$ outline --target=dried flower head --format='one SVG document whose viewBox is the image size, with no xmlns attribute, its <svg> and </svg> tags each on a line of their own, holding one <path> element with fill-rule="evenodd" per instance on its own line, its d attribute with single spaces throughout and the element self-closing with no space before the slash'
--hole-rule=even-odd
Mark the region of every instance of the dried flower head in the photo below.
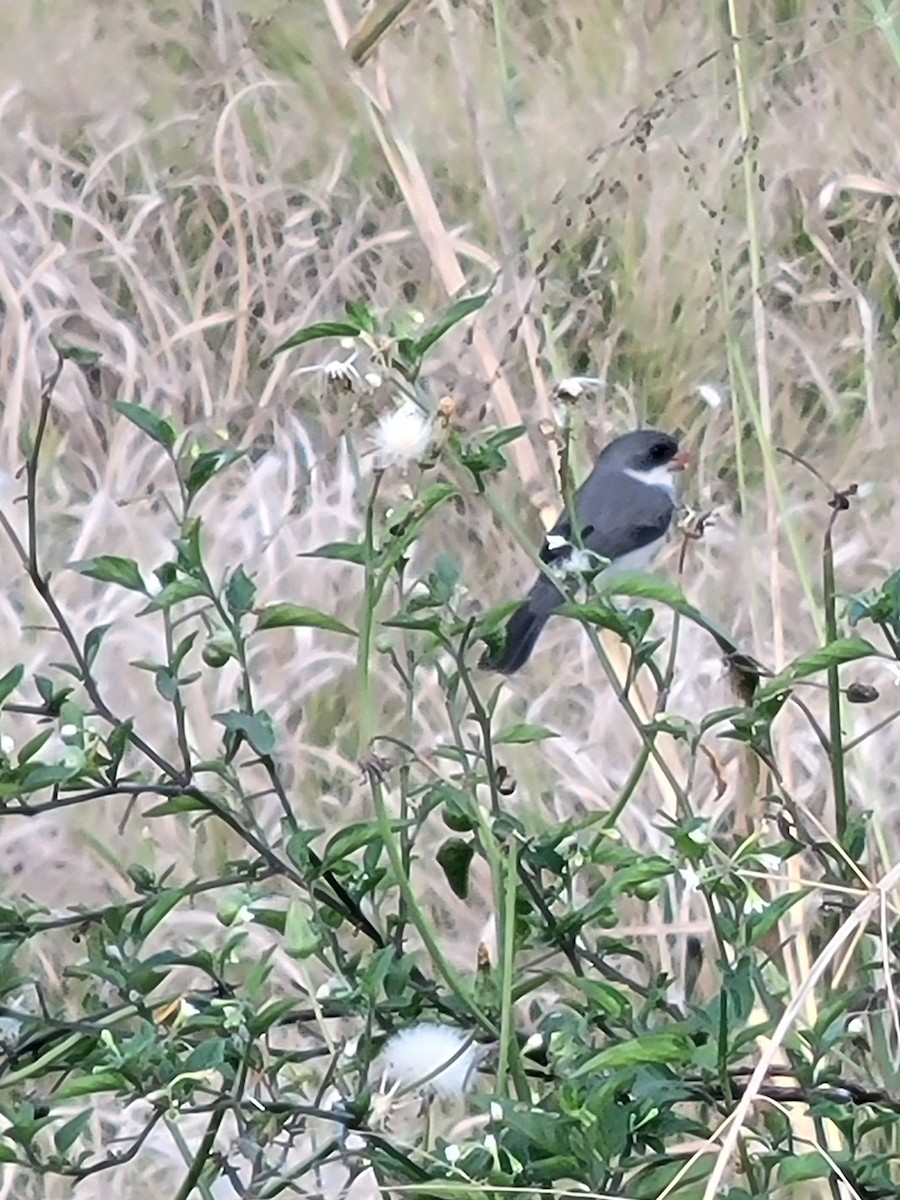
<svg viewBox="0 0 900 1200">
<path fill-rule="evenodd" d="M 432 435 L 432 422 L 413 401 L 407 399 L 398 407 L 380 417 L 374 435 L 374 446 L 377 465 L 381 470 L 393 465 L 403 467 L 422 458 L 428 448 Z"/>
<path fill-rule="evenodd" d="M 439 400 L 437 408 L 438 415 L 442 423 L 446 425 L 450 423 L 457 413 L 458 407 L 457 402 L 453 396 L 449 395 L 445 395 Z"/>
<path fill-rule="evenodd" d="M 558 381 L 553 389 L 553 395 L 564 402 L 572 402 L 580 399 L 586 390 L 598 387 L 602 384 L 602 379 L 598 377 L 586 376 L 572 376 Z"/>
</svg>

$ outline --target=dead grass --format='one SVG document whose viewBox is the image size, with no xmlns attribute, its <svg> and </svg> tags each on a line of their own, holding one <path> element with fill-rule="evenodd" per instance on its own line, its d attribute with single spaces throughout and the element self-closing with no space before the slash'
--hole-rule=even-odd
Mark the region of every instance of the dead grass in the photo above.
<svg viewBox="0 0 900 1200">
<path fill-rule="evenodd" d="M 64 370 L 42 479 L 45 556 L 77 631 L 114 622 L 97 667 L 114 710 L 140 713 L 147 737 L 166 744 L 167 713 L 149 678 L 120 664 L 162 655 L 161 632 L 124 596 L 64 572 L 64 562 L 101 552 L 133 554 L 148 572 L 164 558 L 172 528 L 158 499 L 172 484 L 160 454 L 110 410 L 111 399 L 135 400 L 253 452 L 208 493 L 201 508 L 213 576 L 242 561 L 257 574 L 263 600 L 289 598 L 352 618 L 361 598 L 352 568 L 311 569 L 297 553 L 359 529 L 361 492 L 344 432 L 357 436 L 351 403 L 296 367 L 315 362 L 315 349 L 261 365 L 267 352 L 294 329 L 362 294 L 381 310 L 442 308 L 449 293 L 497 280 L 494 299 L 471 334 L 450 340 L 433 367 L 432 388 L 457 396 L 464 425 L 525 420 L 531 436 L 515 450 L 520 478 L 497 486 L 536 536 L 539 509 L 555 505 L 551 454 L 538 430 L 555 376 L 584 370 L 604 380 L 597 399 L 582 406 L 582 467 L 609 435 L 641 419 L 684 429 L 699 452 L 687 499 L 720 517 L 689 562 L 685 590 L 773 667 L 815 642 L 819 541 L 827 509 L 804 475 L 778 459 L 776 481 L 748 399 L 758 395 L 759 346 L 753 343 L 744 155 L 754 155 L 771 417 L 763 439 L 804 452 L 828 477 L 865 483 L 865 498 L 840 526 L 839 573 L 847 591 L 876 582 L 900 557 L 894 512 L 900 376 L 894 326 L 900 317 L 895 146 L 899 67 L 865 3 L 820 18 L 818 5 L 748 5 L 747 88 L 755 147 L 742 146 L 732 58 L 713 6 L 623 6 L 596 3 L 415 6 L 362 72 L 345 64 L 339 44 L 354 16 L 348 5 L 118 3 L 60 2 L 4 13 L 0 58 L 0 378 L 0 482 L 4 512 L 16 514 L 17 473 L 54 334 L 102 352 L 99 368 Z M 628 771 L 635 745 L 580 633 L 560 621 L 531 667 L 507 689 L 498 713 L 566 729 L 564 737 L 510 756 L 527 810 L 561 816 L 609 805 Z M 296 805 L 326 827 L 360 809 L 352 653 L 339 639 L 299 630 L 273 639 L 254 665 L 260 701 L 275 717 Z M 3 825 L 0 848 L 20 890 L 53 908 L 131 893 L 114 860 L 172 864 L 181 875 L 219 866 L 229 847 L 191 836 L 176 818 L 112 831 L 121 814 L 109 806 L 89 830 L 63 815 Z M 458 555 L 473 602 L 492 603 L 518 590 L 531 570 L 517 544 L 474 503 L 441 541 Z M 9 658 L 46 671 L 59 651 L 7 545 L 0 542 L 0 635 Z M 851 755 L 853 802 L 874 809 L 887 864 L 897 853 L 891 779 L 897 772 L 897 739 L 890 729 Z M 685 629 L 671 709 L 695 717 L 728 699 L 714 647 Z M 742 759 L 723 750 L 721 796 L 711 771 L 694 782 L 694 805 L 720 824 L 744 819 Z M 232 681 L 227 670 L 206 673 L 190 694 L 190 740 L 211 754 Z M 706 928 L 700 906 L 671 895 L 676 924 L 664 927 L 659 906 L 635 918 L 656 937 L 661 965 L 679 979 L 684 940 L 666 934 Z M 825 769 L 809 731 L 787 716 L 793 793 L 818 813 Z M 665 798 L 651 781 L 621 823 L 625 838 L 661 850 L 654 814 Z M 413 737 L 426 756 L 448 733 L 437 688 L 420 696 Z M 468 968 L 484 912 L 453 905 L 455 955 Z M 35 972 L 56 983 L 69 950 L 60 942 L 35 950 Z M 141 1175 L 122 1169 L 132 1196 L 159 1194 L 143 1157 Z M 403 700 L 388 668 L 378 677 L 387 714 L 400 714 Z M 184 938 L 212 936 L 212 915 L 197 908 L 184 921 Z M 697 396 L 704 382 L 732 400 L 714 413 Z M 27 1182 L 6 1176 L 3 1195 L 32 1196 Z M 729 371 L 737 352 L 750 367 L 746 388 Z M 179 1161 L 171 1146 L 156 1161 L 164 1180 Z M 297 967 L 282 959 L 277 979 L 292 987 Z M 78 1195 L 109 1194 L 105 1175 Z M 885 667 L 877 681 L 889 698 L 894 678 Z M 888 712 L 887 698 L 858 727 Z"/>
</svg>

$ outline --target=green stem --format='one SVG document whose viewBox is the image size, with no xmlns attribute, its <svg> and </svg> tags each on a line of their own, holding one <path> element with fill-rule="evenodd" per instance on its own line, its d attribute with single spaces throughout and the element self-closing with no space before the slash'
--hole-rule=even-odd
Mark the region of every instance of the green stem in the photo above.
<svg viewBox="0 0 900 1200">
<path fill-rule="evenodd" d="M 406 906 L 407 916 L 421 938 L 436 969 L 452 992 L 457 996 L 485 1030 L 496 1038 L 497 1034 L 496 1026 L 485 1011 L 479 1006 L 455 969 L 445 957 L 438 944 L 428 920 L 422 911 L 417 897 L 406 872 L 387 808 L 380 779 L 374 771 L 369 771 L 369 778 L 379 833 L 389 859 L 397 888 Z"/>
<path fill-rule="evenodd" d="M 365 761 L 368 757 L 375 726 L 371 684 L 371 649 L 376 605 L 378 601 L 378 587 L 375 566 L 374 524 L 376 499 L 384 473 L 376 470 L 366 511 L 364 552 L 365 556 L 365 571 L 363 608 L 359 630 L 358 657 L 358 680 L 359 720 L 358 756 L 360 761 Z"/>
<path fill-rule="evenodd" d="M 848 822 L 848 804 L 846 788 L 843 734 L 841 724 L 842 718 L 839 670 L 836 664 L 827 669 L 827 682 L 829 701 L 829 724 L 830 760 L 835 810 L 835 831 L 838 844 L 846 849 L 845 841 Z M 838 633 L 832 532 L 838 509 L 835 509 L 829 521 L 825 536 L 823 554 L 823 584 L 825 619 L 825 635 L 827 644 L 837 639 Z"/>
<path fill-rule="evenodd" d="M 203 1169 L 210 1157 L 220 1128 L 227 1109 L 223 1107 L 213 1114 L 182 1185 L 173 1200 L 188 1200 L 192 1191 L 198 1186 Z M 208 1190 L 202 1186 L 203 1195 L 209 1195 Z"/>
<path fill-rule="evenodd" d="M 507 1074 L 512 1072 L 518 1097 L 526 1101 L 530 1093 L 518 1051 L 518 1044 L 515 1037 L 513 1004 L 515 985 L 515 924 L 519 858 L 519 847 L 512 841 L 503 846 L 498 843 L 494 830 L 485 810 L 479 806 L 477 810 L 479 839 L 490 867 L 496 908 L 496 939 L 498 955 L 500 1002 L 500 1029 L 496 1091 L 499 1096 L 505 1093 Z"/>
</svg>

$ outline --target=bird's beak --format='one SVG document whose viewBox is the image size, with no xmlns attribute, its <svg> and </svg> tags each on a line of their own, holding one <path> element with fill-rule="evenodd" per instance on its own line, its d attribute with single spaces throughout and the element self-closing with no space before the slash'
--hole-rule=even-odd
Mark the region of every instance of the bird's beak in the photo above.
<svg viewBox="0 0 900 1200">
<path fill-rule="evenodd" d="M 677 452 L 672 461 L 671 466 L 672 470 L 680 471 L 685 469 L 691 462 L 691 456 L 689 450 L 683 449 Z"/>
</svg>

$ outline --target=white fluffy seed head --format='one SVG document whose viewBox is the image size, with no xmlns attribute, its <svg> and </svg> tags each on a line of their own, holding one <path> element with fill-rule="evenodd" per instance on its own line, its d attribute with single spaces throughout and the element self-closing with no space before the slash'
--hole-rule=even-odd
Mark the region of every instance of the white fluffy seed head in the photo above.
<svg viewBox="0 0 900 1200">
<path fill-rule="evenodd" d="M 374 436 L 376 465 L 382 469 L 392 466 L 404 467 L 423 457 L 430 443 L 432 434 L 432 425 L 430 420 L 412 400 L 405 400 L 400 406 L 384 414 L 379 418 Z"/>
<path fill-rule="evenodd" d="M 460 1098 L 469 1091 L 474 1081 L 475 1070 L 481 1057 L 480 1050 L 465 1031 L 450 1026 L 433 1023 L 420 1023 L 393 1035 L 388 1041 L 383 1052 L 385 1073 L 390 1083 L 403 1089 L 430 1091 L 442 1099 Z"/>
<path fill-rule="evenodd" d="M 716 410 L 723 406 L 725 399 L 723 391 L 718 385 L 708 382 L 699 384 L 696 390 L 701 400 L 711 409 Z"/>
</svg>

